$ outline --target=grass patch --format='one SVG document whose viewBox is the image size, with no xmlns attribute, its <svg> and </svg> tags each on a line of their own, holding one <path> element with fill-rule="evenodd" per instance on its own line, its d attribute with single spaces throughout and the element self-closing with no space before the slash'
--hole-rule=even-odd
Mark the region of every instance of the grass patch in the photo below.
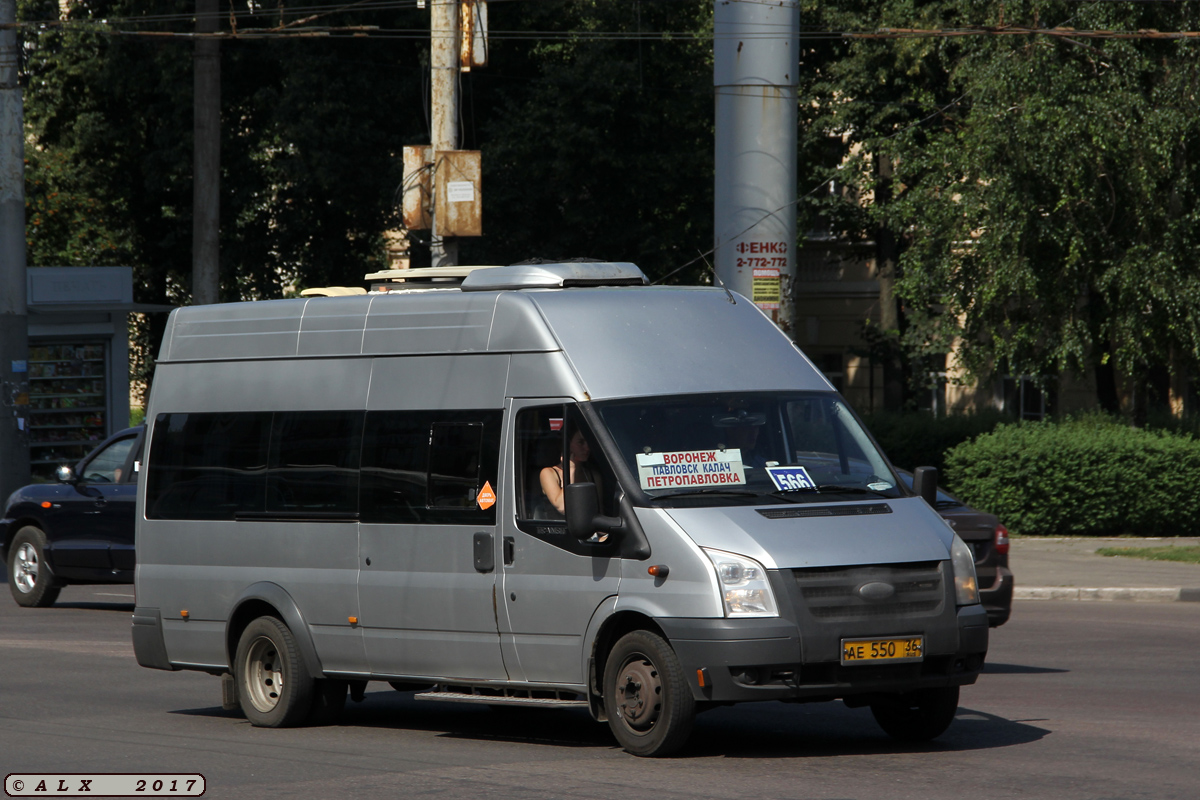
<svg viewBox="0 0 1200 800">
<path fill-rule="evenodd" d="M 1200 564 L 1200 546 L 1163 546 L 1143 548 L 1113 547 L 1100 548 L 1095 552 L 1104 556 L 1120 556 L 1140 558 L 1150 560 L 1169 561 Z"/>
</svg>

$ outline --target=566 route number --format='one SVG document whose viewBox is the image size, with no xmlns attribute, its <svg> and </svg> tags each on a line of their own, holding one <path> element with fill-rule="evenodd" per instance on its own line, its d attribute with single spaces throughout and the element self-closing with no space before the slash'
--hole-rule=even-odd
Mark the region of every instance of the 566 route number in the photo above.
<svg viewBox="0 0 1200 800">
<path fill-rule="evenodd" d="M 5 777 L 5 792 L 13 797 L 192 797 L 204 795 L 207 782 L 201 774 L 93 773 L 42 773 L 38 774 L 11 774 Z"/>
</svg>

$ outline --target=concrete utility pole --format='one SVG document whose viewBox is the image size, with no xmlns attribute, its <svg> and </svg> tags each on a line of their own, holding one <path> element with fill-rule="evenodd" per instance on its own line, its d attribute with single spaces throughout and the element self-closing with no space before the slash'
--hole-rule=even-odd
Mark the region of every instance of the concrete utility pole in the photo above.
<svg viewBox="0 0 1200 800">
<path fill-rule="evenodd" d="M 755 0 L 715 0 L 714 21 L 715 148 L 715 271 L 725 285 L 751 299 L 792 336 L 792 292 L 796 261 L 797 101 L 799 33 L 799 0 L 779 0 L 770 4 Z"/>
<path fill-rule="evenodd" d="M 209 304 L 219 302 L 220 116 L 221 79 L 220 74 L 220 41 L 214 38 L 196 38 L 194 55 L 194 159 L 192 300 L 194 304 Z M 196 0 L 196 33 L 216 33 L 219 28 L 219 0 Z"/>
<path fill-rule="evenodd" d="M 13 26 L 0 29 L 0 503 L 14 490 L 29 481 L 30 471 L 28 440 L 28 346 L 26 272 L 23 103 L 18 78 L 19 49 L 17 31 Z M 0 0 L 0 25 L 13 25 L 16 21 L 16 0 Z"/>
<path fill-rule="evenodd" d="M 458 150 L 459 112 L 458 84 L 460 69 L 460 0 L 434 0 L 431 4 L 431 92 L 432 148 L 435 160 L 438 152 Z M 433 220 L 431 243 L 432 267 L 453 266 L 458 265 L 458 242 L 440 235 L 436 213 Z M 435 165 L 435 181 L 441 179 L 441 165 Z"/>
</svg>

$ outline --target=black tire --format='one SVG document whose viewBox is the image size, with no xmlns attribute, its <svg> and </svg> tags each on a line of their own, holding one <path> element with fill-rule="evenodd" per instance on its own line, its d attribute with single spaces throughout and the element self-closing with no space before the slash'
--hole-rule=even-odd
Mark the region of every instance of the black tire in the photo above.
<svg viewBox="0 0 1200 800">
<path fill-rule="evenodd" d="M 266 616 L 254 619 L 242 633 L 236 652 L 234 670 L 239 701 L 246 718 L 254 725 L 260 727 L 290 727 L 306 722 L 313 705 L 314 681 L 305 664 L 294 637 L 285 624 L 276 617 Z"/>
<path fill-rule="evenodd" d="M 685 744 L 694 724 L 696 705 L 676 654 L 662 637 L 648 631 L 633 631 L 619 639 L 607 658 L 604 676 L 604 702 L 610 728 L 621 746 L 634 756 L 660 757 L 672 754 Z"/>
<path fill-rule="evenodd" d="M 314 725 L 331 725 L 337 722 L 345 706 L 349 687 L 348 682 L 344 680 L 330 679 L 316 679 L 314 683 L 311 708 L 307 724 Z"/>
<path fill-rule="evenodd" d="M 944 733 L 953 721 L 958 707 L 959 697 L 959 686 L 920 690 L 871 703 L 870 708 L 878 724 L 891 738 L 907 742 L 927 742 Z"/>
<path fill-rule="evenodd" d="M 8 549 L 7 577 L 11 593 L 18 605 L 25 607 L 47 607 L 54 604 L 61 591 L 54 574 L 45 558 L 46 538 L 43 531 L 33 526 L 27 526 L 20 529 L 14 537 Z"/>
</svg>

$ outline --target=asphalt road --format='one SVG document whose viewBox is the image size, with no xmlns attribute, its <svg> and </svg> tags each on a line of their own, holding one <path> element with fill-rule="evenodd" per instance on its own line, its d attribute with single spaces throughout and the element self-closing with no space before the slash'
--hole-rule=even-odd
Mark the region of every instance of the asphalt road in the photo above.
<svg viewBox="0 0 1200 800">
<path fill-rule="evenodd" d="M 942 738 L 929 746 L 899 746 L 880 732 L 867 709 L 849 710 L 839 703 L 809 705 L 755 704 L 715 710 L 700 716 L 693 739 L 680 757 L 663 760 L 636 759 L 619 750 L 605 727 L 579 712 L 496 712 L 485 708 L 418 702 L 381 684 L 372 684 L 363 704 L 349 704 L 339 726 L 264 731 L 219 708 L 219 681 L 206 675 L 148 670 L 136 666 L 129 643 L 130 587 L 72 587 L 53 609 L 25 610 L 0 595 L 0 775 L 15 772 L 200 772 L 207 778 L 207 797 L 552 798 L 780 798 L 947 799 L 980 798 L 1187 798 L 1200 797 L 1200 604 L 1017 603 L 1011 623 L 993 631 L 988 670 L 976 686 L 964 688 L 957 720 Z"/>
</svg>

